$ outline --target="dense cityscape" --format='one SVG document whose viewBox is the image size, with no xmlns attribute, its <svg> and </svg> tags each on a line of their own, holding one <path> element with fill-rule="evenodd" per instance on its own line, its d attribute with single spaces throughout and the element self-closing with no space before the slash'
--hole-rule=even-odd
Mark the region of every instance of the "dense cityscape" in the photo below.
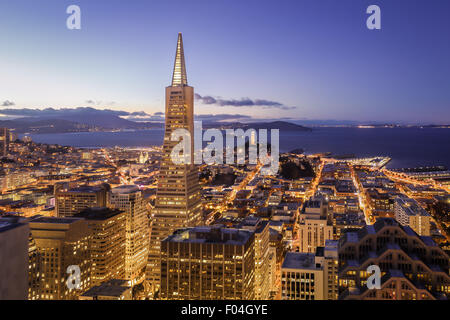
<svg viewBox="0 0 450 320">
<path fill-rule="evenodd" d="M 3 272 L 0 284 L 0 299 L 52 300 L 358 300 L 447 300 L 450 296 L 450 171 L 443 167 L 387 169 L 390 158 L 376 155 L 370 158 L 335 158 L 326 154 L 305 154 L 299 150 L 280 154 L 278 171 L 270 176 L 262 173 L 265 163 L 252 163 L 246 151 L 244 164 L 175 164 L 170 155 L 177 142 L 171 140 L 172 133 L 180 127 L 193 134 L 194 92 L 187 82 L 182 37 L 179 33 L 171 86 L 166 88 L 165 136 L 163 145 L 149 148 L 81 148 L 33 142 L 27 134 L 20 137 L 11 129 L 1 128 L 0 209 L 0 268 Z M 377 288 L 370 287 L 371 266 L 378 267 L 381 274 Z M 247 145 L 255 143 L 250 130 Z"/>
</svg>

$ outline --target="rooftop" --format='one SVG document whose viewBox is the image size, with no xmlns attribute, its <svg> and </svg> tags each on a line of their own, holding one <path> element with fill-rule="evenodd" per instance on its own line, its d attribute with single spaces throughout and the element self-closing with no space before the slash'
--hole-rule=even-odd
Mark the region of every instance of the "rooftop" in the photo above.
<svg viewBox="0 0 450 320">
<path fill-rule="evenodd" d="M 226 228 L 217 224 L 216 226 L 200 226 L 191 228 L 179 229 L 165 239 L 162 242 L 180 242 L 203 243 L 219 243 L 235 245 L 243 245 L 248 242 L 253 234 L 253 231 L 245 229 Z"/>
<path fill-rule="evenodd" d="M 134 193 L 138 191 L 139 191 L 139 187 L 135 185 L 123 185 L 112 189 L 111 192 L 115 194 L 125 194 Z"/>
<path fill-rule="evenodd" d="M 113 279 L 106 282 L 101 284 L 101 285 L 93 287 L 81 295 L 84 296 L 93 297 L 97 296 L 121 297 L 125 292 L 131 288 L 127 285 L 127 281 L 123 280 Z"/>
<path fill-rule="evenodd" d="M 65 217 L 46 217 L 40 216 L 42 217 L 38 217 L 31 220 L 30 223 L 44 223 L 63 224 L 70 224 L 78 221 L 82 219 L 83 218 Z"/>
<path fill-rule="evenodd" d="M 288 252 L 286 255 L 282 265 L 283 270 L 284 269 L 316 269 L 315 262 L 315 255 L 312 253 L 289 252 Z"/>
<path fill-rule="evenodd" d="M 113 209 L 105 207 L 93 207 L 91 208 L 87 208 L 84 210 L 74 215 L 74 217 L 84 218 L 90 220 L 105 220 L 112 217 L 117 215 L 123 212 L 123 211 L 117 209 Z"/>
</svg>

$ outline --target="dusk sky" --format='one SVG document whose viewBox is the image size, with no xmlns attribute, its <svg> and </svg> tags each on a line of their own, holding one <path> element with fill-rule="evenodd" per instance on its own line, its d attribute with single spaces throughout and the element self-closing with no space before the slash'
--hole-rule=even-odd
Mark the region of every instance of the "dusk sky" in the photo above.
<svg viewBox="0 0 450 320">
<path fill-rule="evenodd" d="M 152 113 L 164 111 L 164 87 L 170 84 L 178 31 L 183 35 L 189 85 L 201 96 L 213 97 L 217 102 L 205 105 L 206 99 L 196 100 L 196 114 L 242 114 L 260 118 L 325 119 L 419 123 L 450 123 L 450 1 L 446 0 L 289 0 L 266 1 L 242 0 L 151 0 L 147 1 L 99 0 L 16 0 L 12 1 L 0 0 L 0 104 L 1 108 L 93 107 Z M 381 7 L 381 30 L 368 30 L 366 26 L 366 8 L 373 3 Z M 66 29 L 67 8 L 71 3 L 81 7 L 81 30 Z M 256 103 L 252 106 L 231 106 L 220 102 L 233 100 L 236 105 L 244 98 Z"/>
</svg>

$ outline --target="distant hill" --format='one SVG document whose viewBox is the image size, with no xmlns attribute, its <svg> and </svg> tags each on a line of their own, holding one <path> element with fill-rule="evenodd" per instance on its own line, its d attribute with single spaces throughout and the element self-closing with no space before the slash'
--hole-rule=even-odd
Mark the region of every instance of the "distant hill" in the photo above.
<svg viewBox="0 0 450 320">
<path fill-rule="evenodd" d="M 10 129 L 14 129 L 14 132 L 19 133 L 52 133 L 73 132 L 77 132 L 94 130 L 95 127 L 71 121 L 58 119 L 49 119 L 45 120 L 37 119 L 32 120 L 28 118 L 27 119 L 5 120 L 0 121 L 0 127 L 5 127 Z"/>
<path fill-rule="evenodd" d="M 312 129 L 310 128 L 295 124 L 290 122 L 282 121 L 274 121 L 272 122 L 261 122 L 243 123 L 237 122 L 225 123 L 213 122 L 207 123 L 203 123 L 203 128 L 206 129 L 210 128 L 231 129 L 236 129 L 241 128 L 246 130 L 247 129 L 252 128 L 256 130 L 263 129 L 278 129 L 281 131 L 312 131 Z"/>
<path fill-rule="evenodd" d="M 161 123 L 147 122 L 137 122 L 126 120 L 114 115 L 90 115 L 89 117 L 75 116 L 71 119 L 51 118 L 30 117 L 11 120 L 6 120 L 0 121 L 0 127 L 6 127 L 12 129 L 18 133 L 57 133 L 74 132 L 97 131 L 103 131 L 121 129 L 133 129 L 137 130 L 142 129 L 163 128 L 165 126 Z"/>
<path fill-rule="evenodd" d="M 13 129 L 18 133 L 57 133 L 72 132 L 95 131 L 102 131 L 130 129 L 134 130 L 151 129 L 156 128 L 163 129 L 165 124 L 161 122 L 131 121 L 122 117 L 138 114 L 149 115 L 143 112 L 130 113 L 125 111 L 107 110 L 101 110 L 88 107 L 75 108 L 55 109 L 49 108 L 41 110 L 37 109 L 5 109 L 1 111 L 7 115 L 15 115 L 21 118 L 6 120 L 0 120 L 0 126 Z M 245 130 L 252 128 L 257 130 L 262 129 L 278 129 L 282 131 L 311 131 L 311 129 L 295 123 L 283 121 L 257 122 L 244 123 L 238 122 L 213 122 L 203 121 L 203 128 L 236 129 L 241 128 Z"/>
</svg>

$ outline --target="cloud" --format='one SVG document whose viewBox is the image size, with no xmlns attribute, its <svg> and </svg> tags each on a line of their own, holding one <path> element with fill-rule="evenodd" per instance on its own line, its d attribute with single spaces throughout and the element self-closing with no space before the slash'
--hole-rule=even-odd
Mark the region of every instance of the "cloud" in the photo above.
<svg viewBox="0 0 450 320">
<path fill-rule="evenodd" d="M 234 120 L 234 121 L 241 120 L 248 120 L 252 118 L 251 116 L 238 114 L 201 114 L 199 115 L 195 115 L 195 120 L 208 121 L 221 122 L 219 121 Z"/>
<path fill-rule="evenodd" d="M 286 106 L 281 103 L 274 101 L 262 99 L 258 99 L 242 98 L 240 100 L 234 99 L 227 99 L 229 100 L 219 98 L 215 98 L 211 96 L 202 96 L 199 94 L 195 94 L 195 99 L 200 101 L 202 103 L 208 105 L 228 106 L 239 107 L 251 107 L 256 106 L 254 107 L 272 108 L 276 108 L 284 110 L 289 110 L 297 108 L 295 107 Z"/>
<path fill-rule="evenodd" d="M 120 110 L 102 109 L 96 109 L 92 107 L 79 107 L 77 108 L 66 108 L 56 109 L 52 108 L 38 109 L 29 109 L 25 108 L 21 109 L 4 109 L 0 111 L 1 114 L 8 115 L 27 117 L 47 117 L 54 118 L 60 116 L 65 116 L 72 115 L 76 116 L 81 115 L 113 115 L 121 117 L 134 116 L 151 116 L 143 111 L 133 112 L 124 111 Z"/>
<path fill-rule="evenodd" d="M 1 106 L 6 107 L 10 106 L 14 106 L 15 104 L 14 102 L 7 100 L 5 100 L 1 105 Z"/>
<path fill-rule="evenodd" d="M 115 105 L 116 102 L 114 101 L 105 102 L 92 100 L 93 99 L 89 99 L 85 101 L 86 104 L 91 105 L 95 105 L 99 106 L 103 104 L 105 106 L 110 106 Z"/>
</svg>

